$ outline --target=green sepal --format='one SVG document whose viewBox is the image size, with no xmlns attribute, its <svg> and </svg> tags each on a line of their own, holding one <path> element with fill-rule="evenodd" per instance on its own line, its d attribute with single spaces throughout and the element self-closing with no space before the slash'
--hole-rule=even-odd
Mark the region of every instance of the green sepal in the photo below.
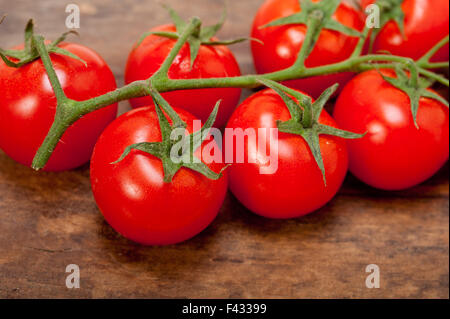
<svg viewBox="0 0 450 319">
<path fill-rule="evenodd" d="M 25 40 L 24 44 L 25 50 L 26 51 L 30 52 L 32 49 L 32 39 L 34 32 L 34 22 L 31 18 L 27 23 L 24 33 L 25 33 Z"/>
<path fill-rule="evenodd" d="M 201 39 L 206 40 L 210 39 L 216 35 L 222 28 L 226 20 L 227 16 L 227 11 L 226 7 L 225 7 L 218 22 L 214 25 L 201 28 L 200 33 L 200 37 Z"/>
<path fill-rule="evenodd" d="M 326 186 L 326 177 L 322 154 L 320 149 L 319 136 L 323 134 L 348 139 L 355 139 L 363 137 L 365 134 L 359 134 L 343 130 L 330 126 L 324 125 L 319 123 L 319 119 L 324 107 L 330 98 L 338 88 L 338 84 L 333 85 L 324 91 L 317 100 L 313 103 L 311 98 L 299 92 L 294 91 L 276 82 L 268 80 L 261 80 L 260 82 L 272 89 L 282 98 L 291 115 L 291 119 L 284 121 L 277 120 L 277 127 L 280 132 L 302 136 L 310 149 L 315 161 L 321 172 L 323 177 L 324 183 Z M 294 95 L 298 102 L 287 95 Z"/>
<path fill-rule="evenodd" d="M 139 38 L 134 47 L 135 49 L 141 45 L 142 43 L 148 36 L 153 35 L 164 37 L 171 39 L 178 39 L 179 37 L 178 33 L 174 32 L 166 31 L 150 31 L 143 33 Z"/>
<path fill-rule="evenodd" d="M 163 164 L 164 178 L 164 182 L 170 183 L 177 172 L 183 167 L 193 170 L 203 175 L 212 180 L 216 180 L 222 177 L 222 172 L 229 166 L 225 166 L 219 173 L 214 172 L 204 163 L 199 159 L 197 163 L 194 159 L 194 153 L 203 143 L 208 136 L 211 129 L 216 119 L 221 101 L 217 102 L 212 112 L 200 131 L 195 132 L 189 135 L 175 141 L 170 138 L 173 131 L 178 128 L 187 128 L 186 124 L 178 115 L 162 96 L 155 89 L 149 89 L 155 105 L 155 110 L 157 114 L 162 138 L 162 142 L 147 142 L 134 144 L 127 147 L 122 154 L 119 159 L 111 164 L 116 164 L 120 162 L 130 154 L 131 150 L 136 149 L 154 156 L 160 158 Z M 177 161 L 172 160 L 171 155 L 172 149 L 176 143 L 182 143 L 185 142 L 180 149 L 185 151 L 177 156 Z M 168 118 L 173 122 L 170 124 Z"/>
<path fill-rule="evenodd" d="M 287 121 L 283 121 L 279 120 L 277 122 L 277 127 L 279 130 L 281 132 L 294 134 L 301 135 L 303 134 L 305 130 L 303 126 L 300 122 L 291 119 Z"/>
<path fill-rule="evenodd" d="M 206 138 L 208 136 L 217 116 L 221 100 L 219 100 L 216 104 L 213 110 L 205 123 L 201 129 L 201 130 L 193 133 L 189 136 L 190 140 L 190 144 L 192 149 L 191 156 L 193 156 L 194 151 L 201 146 L 201 145 Z"/>
<path fill-rule="evenodd" d="M 7 66 L 17 68 L 34 61 L 40 57 L 38 52 L 34 46 L 33 41 L 34 29 L 34 25 L 33 20 L 30 19 L 27 24 L 25 30 L 25 36 L 24 49 L 20 50 L 4 50 L 0 48 L 0 57 L 4 62 Z M 88 66 L 86 62 L 74 54 L 57 46 L 63 41 L 64 41 L 69 34 L 73 34 L 78 35 L 78 33 L 74 31 L 69 31 L 64 33 L 57 39 L 51 43 L 46 46 L 48 53 L 52 53 L 67 56 L 81 62 L 86 66 Z M 17 62 L 13 62 L 8 58 L 13 58 L 18 60 Z"/>
<path fill-rule="evenodd" d="M 270 80 L 260 79 L 259 82 L 275 91 L 282 99 L 287 107 L 291 115 L 292 119 L 292 120 L 297 122 L 301 121 L 303 117 L 303 113 L 298 103 L 284 92 L 283 89 L 282 85 L 276 82 Z"/>
<path fill-rule="evenodd" d="M 419 106 L 420 98 L 423 97 L 430 98 L 439 101 L 449 108 L 449 103 L 443 98 L 436 93 L 432 92 L 427 89 L 430 84 L 429 81 L 418 78 L 415 80 L 412 76 L 408 76 L 406 72 L 402 68 L 400 65 L 396 65 L 395 70 L 397 78 L 388 77 L 379 72 L 383 79 L 396 88 L 404 92 L 409 98 L 411 105 L 411 111 L 413 118 L 415 126 L 419 128 L 417 121 L 417 115 Z"/>
<path fill-rule="evenodd" d="M 313 123 L 317 123 L 322 112 L 324 107 L 334 93 L 335 93 L 339 86 L 340 85 L 336 83 L 330 87 L 325 90 L 313 104 L 312 106 L 313 114 Z"/>
<path fill-rule="evenodd" d="M 87 67 L 87 63 L 82 59 L 76 55 L 67 50 L 61 48 L 57 46 L 52 46 L 54 47 L 48 47 L 49 53 L 59 54 L 60 55 L 64 55 L 76 60 L 82 63 Z"/>
<path fill-rule="evenodd" d="M 172 119 L 173 122 L 172 126 L 169 122 L 162 110 L 163 108 L 159 101 L 154 97 L 152 95 L 154 106 L 155 104 L 155 110 L 157 114 L 161 133 L 162 141 L 167 144 L 170 139 L 170 136 L 172 131 L 172 127 L 175 126 L 176 119 L 171 118 L 171 114 L 167 115 Z"/>
<path fill-rule="evenodd" d="M 317 124 L 317 126 L 319 134 L 323 134 L 330 135 L 343 138 L 346 139 L 358 139 L 364 137 L 367 133 L 360 134 L 351 132 L 349 131 L 343 130 L 333 127 L 321 124 Z"/>
<path fill-rule="evenodd" d="M 374 40 L 375 42 L 376 37 L 386 24 L 391 21 L 394 21 L 397 25 L 403 38 L 405 37 L 404 25 L 405 15 L 401 7 L 404 0 L 378 0 L 374 3 L 379 6 L 380 10 L 380 27 L 373 29 L 370 37 L 370 41 L 369 52 L 372 52 L 373 48 Z"/>
<path fill-rule="evenodd" d="M 306 11 L 302 11 L 285 17 L 279 18 L 259 27 L 259 29 L 263 29 L 269 27 L 271 27 L 289 25 L 305 24 L 307 23 L 307 19 L 308 17 Z"/>
<path fill-rule="evenodd" d="M 445 105 L 448 109 L 449 108 L 449 104 L 448 101 L 438 94 L 433 92 L 426 89 L 422 89 L 422 97 L 433 99 L 438 101 Z"/>
<path fill-rule="evenodd" d="M 152 88 L 151 93 L 151 94 L 153 101 L 155 105 L 159 105 L 172 121 L 173 125 L 172 123 L 173 128 L 186 128 L 187 126 L 186 124 L 173 109 L 165 99 L 161 96 L 159 92 L 153 89 Z"/>
<path fill-rule="evenodd" d="M 211 129 L 216 119 L 221 101 L 220 99 L 216 104 L 213 110 L 207 120 L 203 126 L 200 131 L 195 132 L 189 135 L 185 140 L 189 144 L 184 146 L 190 146 L 190 156 L 183 154 L 181 157 L 181 166 L 191 169 L 200 173 L 210 179 L 215 180 L 219 179 L 222 175 L 222 171 L 218 174 L 211 170 L 207 165 L 200 161 L 195 163 L 194 158 L 194 154 L 196 150 L 200 147 L 209 135 Z"/>
<path fill-rule="evenodd" d="M 183 166 L 190 169 L 195 171 L 203 175 L 212 180 L 216 180 L 220 179 L 223 175 L 223 171 L 227 169 L 230 165 L 227 165 L 223 167 L 219 173 L 217 173 L 211 170 L 207 165 L 202 162 L 198 163 L 184 163 Z"/>
<path fill-rule="evenodd" d="M 129 155 L 132 150 L 139 150 L 158 157 L 161 156 L 162 152 L 162 147 L 161 143 L 157 142 L 152 143 L 146 142 L 142 143 L 138 143 L 128 146 L 123 152 L 119 159 L 111 163 L 112 164 L 116 164 L 120 162 L 126 157 Z"/>
<path fill-rule="evenodd" d="M 314 126 L 305 130 L 301 135 L 304 139 L 308 145 L 315 160 L 322 174 L 325 186 L 327 185 L 326 182 L 326 178 L 325 171 L 322 154 L 321 152 L 320 145 L 319 133 Z"/>
<path fill-rule="evenodd" d="M 209 135 L 211 129 L 216 119 L 221 101 L 220 99 L 216 104 L 213 110 L 205 123 L 200 131 L 195 132 L 189 135 L 188 139 L 190 142 L 191 151 L 190 153 L 190 157 L 183 155 L 182 160 L 182 166 L 198 172 L 202 174 L 208 178 L 213 180 L 217 180 L 222 177 L 223 172 L 229 165 L 224 166 L 219 173 L 213 171 L 204 163 L 200 161 L 198 162 L 194 162 L 194 153 L 203 143 Z"/>
<path fill-rule="evenodd" d="M 252 41 L 257 42 L 260 44 L 264 44 L 264 42 L 258 39 L 251 37 L 242 37 L 244 38 L 239 38 L 231 40 L 227 40 L 209 41 L 205 41 L 201 43 L 204 45 L 209 45 L 213 46 L 218 45 L 224 45 L 226 46 L 235 44 L 247 41 Z"/>
<path fill-rule="evenodd" d="M 188 41 L 190 49 L 190 69 L 192 69 L 195 61 L 197 57 L 202 43 L 200 39 L 194 37 L 190 37 Z"/>
<path fill-rule="evenodd" d="M 342 24 L 333 18 L 333 16 L 341 1 L 339 0 L 332 0 L 316 2 L 312 2 L 311 0 L 299 0 L 301 11 L 291 15 L 274 20 L 267 24 L 260 27 L 261 29 L 264 28 L 276 26 L 291 25 L 295 25 L 299 24 L 306 25 L 311 18 L 316 20 L 318 24 L 313 33 L 311 44 L 306 53 L 308 55 L 310 54 L 321 33 L 322 29 L 326 29 L 336 31 L 354 37 L 360 37 L 361 33 L 358 31 L 348 27 Z"/>
<path fill-rule="evenodd" d="M 249 40 L 261 42 L 262 41 L 252 38 L 241 38 L 229 40 L 225 40 L 217 41 L 211 40 L 223 26 L 227 16 L 226 10 L 225 8 L 218 23 L 214 25 L 203 27 L 189 37 L 187 41 L 190 48 L 190 68 L 192 69 L 198 55 L 201 45 L 231 45 Z M 156 31 L 152 31 L 142 34 L 137 43 L 136 48 L 142 43 L 144 39 L 150 35 L 155 35 L 172 39 L 178 39 L 188 25 L 188 23 L 183 20 L 174 9 L 167 5 L 163 4 L 163 7 L 168 11 L 177 32 Z"/>
<path fill-rule="evenodd" d="M 230 40 L 205 41 L 202 41 L 201 44 L 205 45 L 209 45 L 213 46 L 218 45 L 226 45 L 224 46 L 240 43 L 246 41 L 254 41 L 263 44 L 263 42 L 258 39 L 250 37 L 249 38 L 245 37 L 244 37 L 242 38 L 241 38 Z M 153 31 L 149 31 L 141 35 L 135 46 L 136 47 L 140 46 L 141 44 L 148 36 L 153 35 L 164 37 L 175 40 L 179 38 L 179 34 L 177 32 Z"/>
</svg>

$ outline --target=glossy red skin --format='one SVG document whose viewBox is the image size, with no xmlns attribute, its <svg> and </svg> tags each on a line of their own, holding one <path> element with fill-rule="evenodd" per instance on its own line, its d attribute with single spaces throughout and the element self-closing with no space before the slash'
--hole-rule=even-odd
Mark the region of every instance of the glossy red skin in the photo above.
<svg viewBox="0 0 450 319">
<path fill-rule="evenodd" d="M 240 202 L 254 213 L 268 218 L 281 219 L 296 218 L 312 212 L 322 207 L 333 198 L 339 189 L 346 175 L 348 166 L 348 158 L 345 140 L 333 136 L 321 135 L 320 142 L 326 174 L 327 186 L 324 185 L 322 174 L 314 159 L 308 146 L 301 136 L 279 132 L 278 137 L 278 169 L 274 175 L 260 175 L 260 167 L 267 166 L 259 161 L 255 164 L 248 163 L 247 156 L 244 163 L 235 163 L 228 168 L 230 179 L 230 189 Z M 287 121 L 291 118 L 290 113 L 281 99 L 274 91 L 268 89 L 253 95 L 244 101 L 236 110 L 228 123 L 227 128 L 255 128 L 275 128 L 277 120 Z M 320 117 L 320 123 L 336 127 L 335 122 L 325 110 Z M 248 154 L 248 149 L 255 149 L 257 146 L 245 139 L 245 154 Z M 269 139 L 267 137 L 266 142 L 268 155 L 270 148 Z"/>
<path fill-rule="evenodd" d="M 1 94 L 0 105 L 0 148 L 7 154 L 16 161 L 27 166 L 31 165 L 32 159 L 48 132 L 54 119 L 56 107 L 56 100 L 41 60 L 37 60 L 18 69 L 8 67 L 0 60 L 0 90 Z M 64 91 L 69 98 L 80 101 L 101 95 L 117 88 L 114 76 L 104 60 L 92 50 L 82 45 L 70 43 L 62 43 L 61 47 L 73 53 L 85 61 L 88 66 L 70 57 L 52 54 L 51 59 L 62 85 Z M 85 116 L 68 128 L 44 169 L 48 171 L 61 171 L 75 168 L 89 161 L 93 148 L 98 137 L 106 126 L 115 119 L 117 112 L 117 103 Z"/>
<path fill-rule="evenodd" d="M 252 41 L 251 46 L 255 67 L 258 73 L 266 73 L 273 72 L 288 68 L 294 64 L 302 45 L 306 31 L 306 25 L 290 25 L 258 29 L 262 26 L 276 19 L 294 14 L 300 11 L 299 0 L 266 0 L 257 12 L 252 27 L 251 36 L 262 41 L 265 45 Z M 338 32 L 329 30 L 323 30 L 315 47 L 305 62 L 306 67 L 315 67 L 339 62 L 349 58 L 358 42 L 358 38 L 348 36 Z M 285 85 L 304 91 L 316 98 L 327 88 L 336 83 L 344 84 L 351 79 L 353 73 L 343 73 L 297 80 L 287 81 Z M 343 2 L 338 8 L 335 14 L 337 20 L 347 26 L 360 31 L 364 28 L 364 19 L 363 14 Z"/>
<path fill-rule="evenodd" d="M 198 234 L 212 222 L 218 213 L 227 191 L 228 177 L 226 171 L 218 181 L 211 180 L 196 172 L 182 167 L 176 174 L 171 183 L 164 183 L 162 162 L 158 158 L 138 150 L 132 150 L 128 156 L 117 164 L 110 164 L 119 158 L 127 146 L 137 143 L 161 141 L 158 119 L 153 107 L 143 107 L 128 112 L 116 119 L 101 135 L 95 147 L 91 162 L 91 181 L 93 193 L 99 208 L 110 225 L 126 238 L 145 245 L 167 245 L 182 242 Z M 188 130 L 192 133 L 192 122 L 195 118 L 184 110 L 176 109 L 181 118 L 188 124 Z M 215 172 L 219 172 L 223 164 L 212 163 L 207 165 Z"/>
<path fill-rule="evenodd" d="M 180 52 L 169 70 L 169 79 L 191 79 L 221 77 L 233 77 L 242 75 L 233 53 L 225 46 L 210 46 L 202 45 L 192 68 L 190 70 L 190 57 L 189 46 L 187 43 Z M 209 116 L 218 100 L 222 99 L 215 126 L 223 127 L 238 104 L 242 89 L 236 88 L 212 88 L 204 89 L 175 91 L 161 94 L 174 107 L 183 108 L 205 122 Z M 125 80 L 127 84 L 137 80 L 145 80 L 154 74 L 164 61 L 175 44 L 175 40 L 153 35 L 149 35 L 138 47 L 133 49 L 128 58 L 125 74 Z M 138 107 L 152 105 L 152 100 L 149 96 L 130 100 L 132 107 Z M 152 31 L 175 31 L 175 27 L 170 24 L 152 29 Z"/>
<path fill-rule="evenodd" d="M 369 71 L 359 75 L 347 84 L 337 101 L 334 112 L 334 117 L 341 128 L 361 133 L 368 132 L 366 136 L 361 139 L 348 141 L 350 165 L 350 170 L 357 178 L 371 186 L 385 190 L 400 190 L 412 187 L 426 180 L 436 173 L 445 164 L 449 156 L 449 112 L 447 107 L 434 100 L 426 98 L 421 98 L 417 117 L 418 129 L 414 126 L 409 99 L 406 94 L 384 81 L 377 71 Z M 391 71 L 382 71 L 386 74 L 393 76 Z"/>
<path fill-rule="evenodd" d="M 402 4 L 402 9 L 405 14 L 404 29 L 405 27 L 405 38 L 402 37 L 400 30 L 396 23 L 392 21 L 388 22 L 376 37 L 373 48 L 375 52 L 381 50 L 387 51 L 395 55 L 410 57 L 414 59 L 418 59 L 428 52 L 432 47 L 449 34 L 449 0 L 405 0 Z M 434 55 L 432 61 L 448 61 L 449 57 L 449 45 L 447 44 Z M 375 2 L 375 0 L 362 0 L 362 7 L 366 9 L 366 6 Z"/>
</svg>

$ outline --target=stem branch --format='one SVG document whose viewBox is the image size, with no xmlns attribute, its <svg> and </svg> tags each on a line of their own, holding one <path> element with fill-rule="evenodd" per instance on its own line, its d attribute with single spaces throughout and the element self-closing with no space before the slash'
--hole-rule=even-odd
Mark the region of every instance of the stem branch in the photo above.
<svg viewBox="0 0 450 319">
<path fill-rule="evenodd" d="M 36 48 L 40 56 L 47 73 L 50 82 L 58 102 L 62 102 L 67 99 L 67 98 L 62 88 L 54 68 L 53 67 L 49 54 L 45 46 L 44 39 L 42 36 L 33 36 L 33 41 Z"/>
<path fill-rule="evenodd" d="M 168 78 L 168 72 L 173 62 L 178 54 L 189 38 L 193 33 L 197 32 L 201 25 L 201 22 L 199 18 L 193 17 L 187 27 L 186 27 L 176 43 L 163 63 L 158 71 L 153 75 L 153 79 L 160 77 L 164 78 Z"/>
</svg>

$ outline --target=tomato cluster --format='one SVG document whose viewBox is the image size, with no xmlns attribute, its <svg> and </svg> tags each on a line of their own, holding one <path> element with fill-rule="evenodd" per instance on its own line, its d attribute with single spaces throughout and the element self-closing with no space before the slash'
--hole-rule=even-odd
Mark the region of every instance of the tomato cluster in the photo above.
<svg viewBox="0 0 450 319">
<path fill-rule="evenodd" d="M 118 162 L 127 147 L 141 143 L 163 142 L 165 137 L 160 128 L 161 121 L 174 122 L 166 111 L 162 120 L 158 105 L 149 96 L 130 100 L 133 109 L 116 119 L 117 104 L 89 113 L 67 129 L 45 168 L 52 171 L 72 169 L 86 163 L 91 157 L 91 179 L 93 194 L 100 210 L 112 227 L 129 239 L 146 245 L 166 245 L 185 241 L 205 229 L 216 218 L 229 187 L 238 200 L 252 212 L 268 218 L 295 218 L 311 213 L 328 203 L 340 189 L 348 170 L 366 184 L 384 190 L 399 190 L 412 187 L 428 179 L 445 164 L 449 156 L 449 110 L 442 102 L 425 95 L 419 98 L 417 114 L 413 116 L 410 96 L 387 81 L 386 77 L 394 79 L 400 75 L 388 69 L 367 71 L 360 74 L 342 73 L 288 81 L 282 84 L 317 99 L 325 89 L 335 83 L 340 83 L 341 90 L 335 104 L 333 116 L 322 110 L 315 124 L 366 135 L 359 139 L 348 140 L 322 133 L 317 139 L 323 167 L 322 171 L 312 146 L 303 136 L 279 131 L 274 147 L 267 135 L 261 137 L 258 128 L 276 129 L 280 122 L 288 122 L 292 116 L 285 99 L 278 91 L 268 88 L 254 94 L 237 106 L 241 93 L 240 88 L 214 88 L 167 92 L 162 95 L 186 125 L 187 132 L 194 133 L 194 119 L 207 120 L 217 100 L 222 100 L 215 126 L 226 129 L 255 130 L 256 140 L 245 139 L 243 151 L 255 160 L 234 163 L 223 172 L 224 163 L 209 163 L 200 155 L 199 160 L 205 168 L 219 174 L 216 180 L 182 166 L 168 183 L 164 178 L 169 168 L 161 159 L 141 149 L 134 149 Z M 17 162 L 30 166 L 33 157 L 46 135 L 55 117 L 56 101 L 42 61 L 38 59 L 17 69 L 0 62 L 0 148 Z M 402 5 L 404 16 L 404 34 L 394 21 L 388 22 L 373 38 L 373 49 L 417 59 L 448 34 L 448 0 L 405 0 Z M 272 21 L 301 12 L 299 0 L 268 0 L 258 9 L 250 36 L 256 39 L 251 45 L 256 72 L 263 74 L 282 70 L 294 65 L 305 38 L 306 26 L 301 24 L 265 26 Z M 83 61 L 52 53 L 51 59 L 66 96 L 77 101 L 82 101 L 116 89 L 114 76 L 102 58 L 92 50 L 78 44 L 62 43 L 60 47 L 79 57 Z M 201 42 L 195 59 L 191 59 L 192 43 L 186 43 L 179 52 L 168 72 L 170 79 L 198 79 L 240 76 L 240 70 L 233 53 L 225 45 L 213 45 Z M 126 83 L 146 79 L 156 73 L 177 40 L 162 33 L 176 34 L 177 26 L 165 25 L 151 30 L 151 34 L 133 48 L 128 58 L 125 74 Z M 358 38 L 335 30 L 323 29 L 311 53 L 305 61 L 305 67 L 321 66 L 343 61 L 351 55 L 358 42 Z M 358 31 L 364 28 L 365 12 L 342 1 L 332 18 L 346 27 Z M 268 164 L 259 158 L 258 149 L 262 144 L 268 152 L 277 152 L 277 170 L 271 174 L 261 174 L 261 168 Z M 433 61 L 448 61 L 448 43 L 433 56 Z M 375 1 L 361 0 L 362 9 Z M 229 151 L 224 140 L 225 153 Z"/>
</svg>

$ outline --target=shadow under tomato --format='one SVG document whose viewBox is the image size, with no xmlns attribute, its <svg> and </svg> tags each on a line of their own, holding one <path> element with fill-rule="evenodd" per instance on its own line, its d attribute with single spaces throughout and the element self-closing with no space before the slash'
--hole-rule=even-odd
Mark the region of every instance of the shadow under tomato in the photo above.
<svg viewBox="0 0 450 319">
<path fill-rule="evenodd" d="M 2 194 L 13 202 L 26 203 L 30 210 L 35 211 L 41 211 L 47 217 L 51 217 L 63 208 L 75 203 L 82 197 L 87 198 L 90 196 L 89 171 L 89 164 L 86 164 L 79 168 L 74 170 L 62 172 L 49 172 L 41 171 L 37 172 L 26 166 L 19 164 L 0 151 L 0 190 Z M 45 207 L 45 209 L 36 209 Z"/>
<path fill-rule="evenodd" d="M 396 191 L 388 191 L 374 188 L 362 182 L 350 173 L 348 174 L 343 191 L 344 195 L 365 197 L 370 198 L 409 198 L 414 199 L 436 197 L 448 197 L 449 173 L 449 161 L 434 175 L 429 179 L 418 185 L 408 189 Z"/>
<path fill-rule="evenodd" d="M 229 222 L 240 224 L 240 227 L 245 227 L 250 232 L 260 236 L 267 236 L 267 234 L 280 238 L 284 237 L 289 238 L 294 234 L 302 233 L 302 238 L 306 239 L 308 235 L 312 235 L 316 232 L 325 231 L 328 226 L 333 224 L 334 216 L 334 199 L 321 208 L 307 215 L 298 218 L 288 219 L 270 219 L 254 214 L 241 204 L 235 196 L 230 193 L 230 208 Z"/>
<path fill-rule="evenodd" d="M 192 269 L 210 263 L 218 249 L 219 244 L 216 235 L 222 223 L 223 208 L 217 217 L 203 232 L 191 239 L 178 244 L 165 246 L 146 246 L 139 244 L 127 239 L 114 230 L 104 219 L 99 210 L 98 215 L 98 231 L 102 248 L 110 257 L 117 264 L 126 271 L 140 271 L 151 272 L 154 276 L 168 278 L 183 278 L 190 277 Z"/>
</svg>

